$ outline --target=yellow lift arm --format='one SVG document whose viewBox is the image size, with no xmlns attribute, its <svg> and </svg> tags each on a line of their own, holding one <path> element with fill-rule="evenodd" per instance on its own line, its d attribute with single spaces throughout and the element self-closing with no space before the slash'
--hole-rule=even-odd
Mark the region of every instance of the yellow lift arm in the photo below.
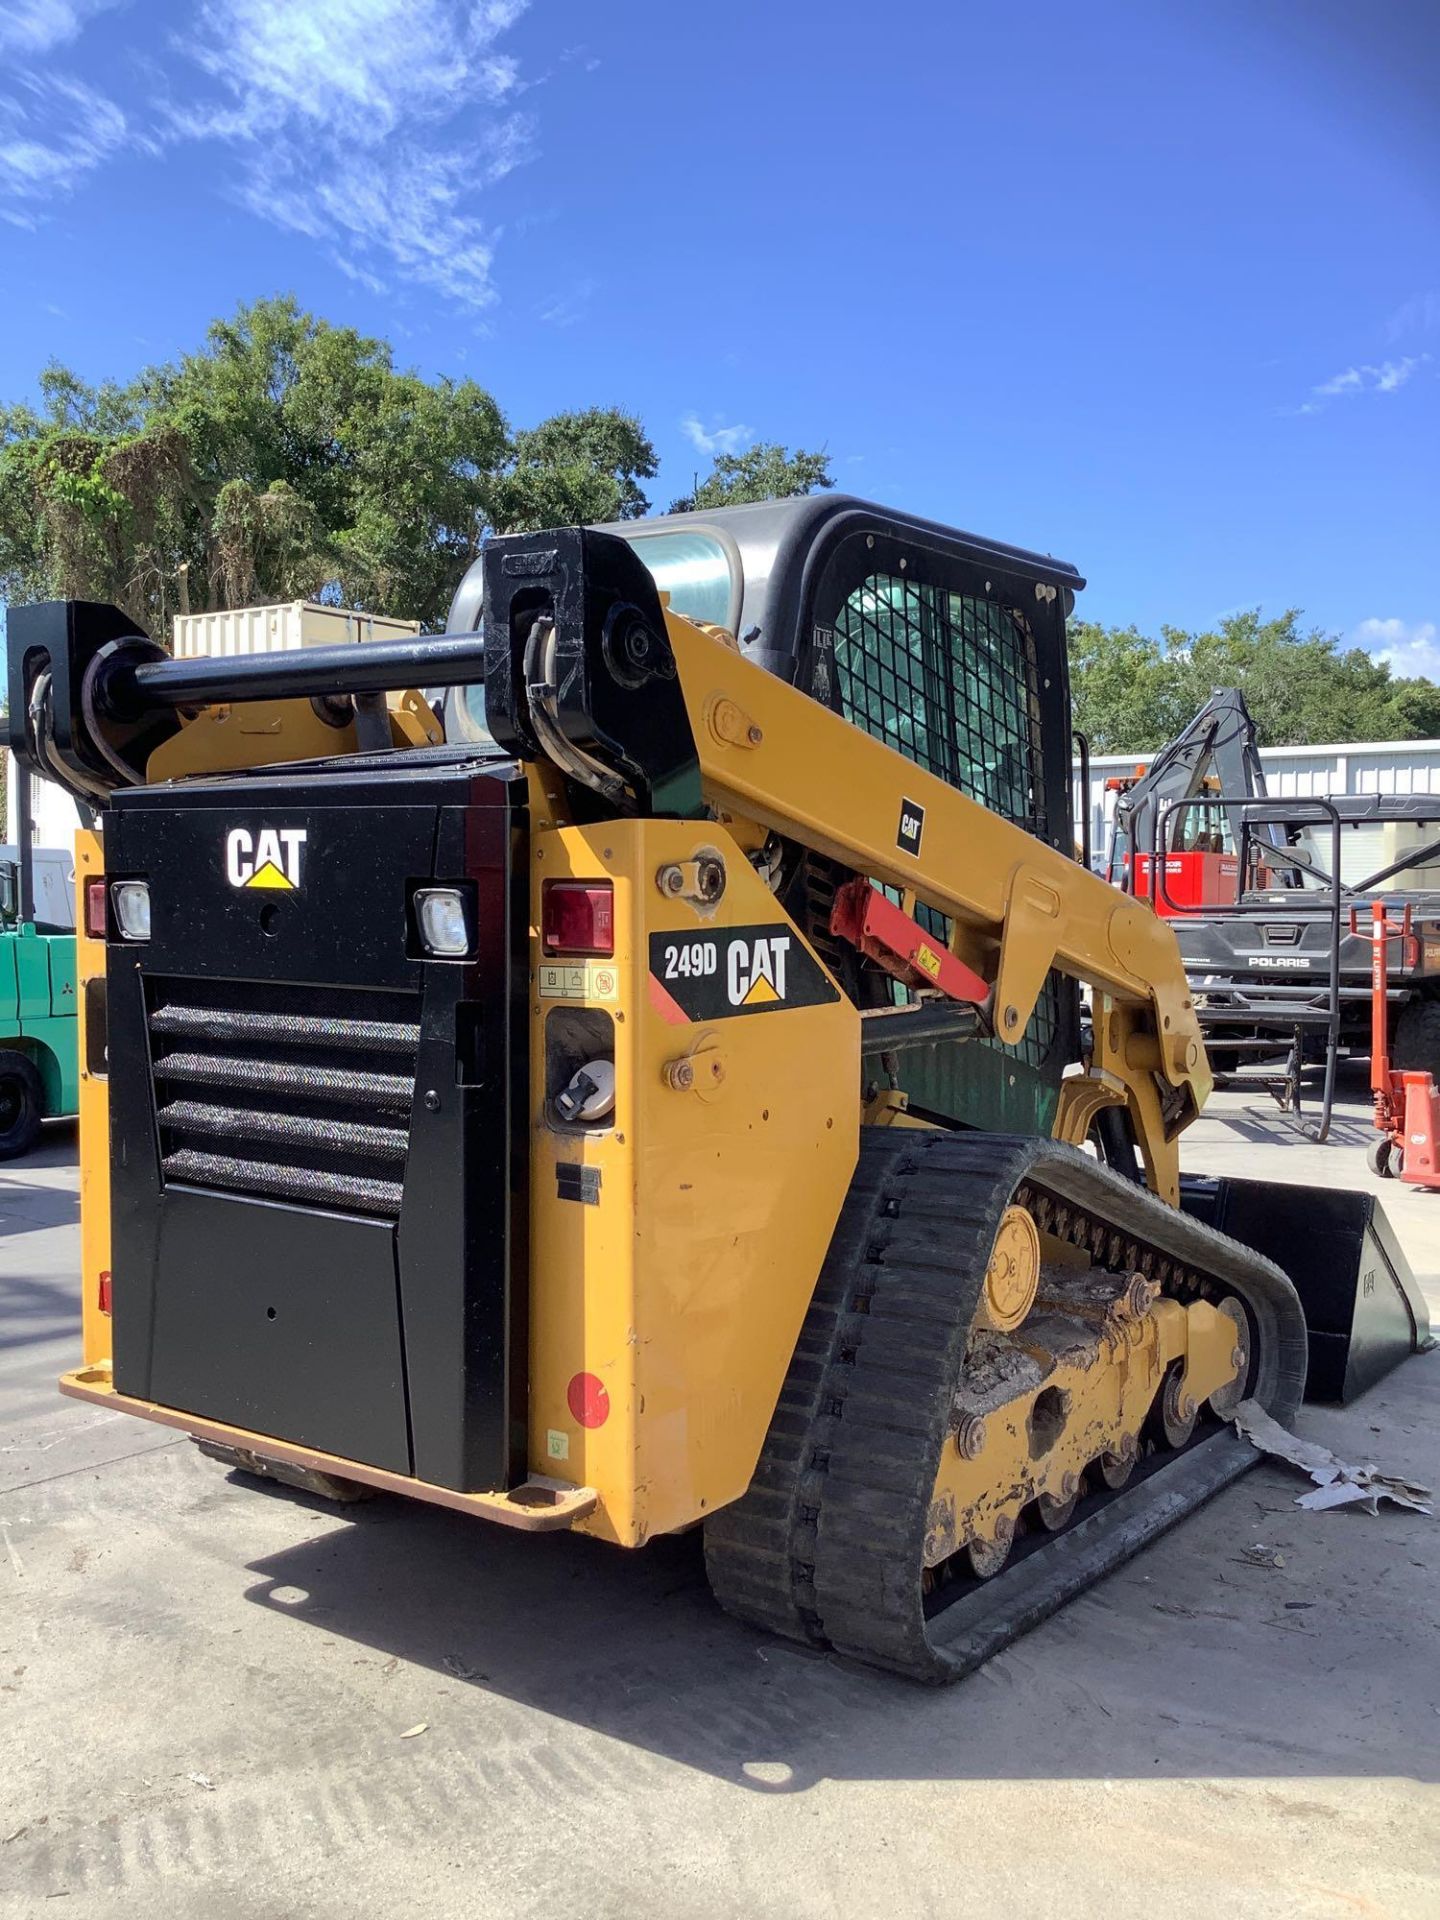
<svg viewBox="0 0 1440 1920">
<path fill-rule="evenodd" d="M 1094 1051 L 1089 1065 L 1063 1083 L 1055 1136 L 1081 1145 L 1101 1108 L 1128 1105 L 1152 1190 L 1178 1204 L 1178 1136 L 1209 1096 L 1212 1079 L 1174 933 L 1149 907 L 1128 898 L 1074 861 L 984 807 L 666 608 L 668 632 L 696 739 L 705 796 L 715 810 L 772 829 L 904 893 L 907 909 L 920 901 L 953 921 L 952 950 L 991 983 L 994 1030 L 1004 1042 L 1019 1042 L 1052 966 L 1094 992 Z M 900 844 L 898 828 L 903 803 L 919 809 L 923 826 L 913 853 Z"/>
<path fill-rule="evenodd" d="M 1171 1204 L 1179 1203 L 1178 1137 L 1207 1099 L 1213 1083 L 1174 933 L 1154 912 L 743 656 L 728 640 L 665 607 L 665 618 L 710 811 L 754 844 L 770 830 L 900 891 L 907 911 L 921 902 L 952 921 L 951 950 L 990 984 L 989 1016 L 1001 1041 L 1019 1043 L 1052 967 L 1092 989 L 1095 1039 L 1090 1060 L 1062 1083 L 1054 1137 L 1083 1145 L 1100 1110 L 1128 1107 L 1151 1189 Z M 252 764 L 274 764 L 320 751 L 320 728 L 307 702 L 285 700 L 265 707 L 265 743 L 248 736 Z M 214 769 L 216 748 L 210 722 L 229 711 L 221 706 L 181 729 L 151 760 L 150 779 Z M 571 825 L 563 784 L 547 760 L 531 763 L 537 827 Z M 392 724 L 426 711 L 418 694 L 391 697 Z M 901 839 L 901 808 L 923 823 L 918 834 Z"/>
</svg>

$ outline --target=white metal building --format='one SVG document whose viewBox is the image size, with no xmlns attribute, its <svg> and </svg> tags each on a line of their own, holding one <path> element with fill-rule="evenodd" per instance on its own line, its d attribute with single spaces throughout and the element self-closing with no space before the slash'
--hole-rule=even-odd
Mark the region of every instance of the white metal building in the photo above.
<svg viewBox="0 0 1440 1920">
<path fill-rule="evenodd" d="M 1276 799 L 1330 794 L 1397 793 L 1440 793 L 1440 740 L 1425 740 L 1266 748 L 1261 754 L 1269 794 Z M 1091 756 L 1089 795 L 1083 795 L 1078 766 L 1074 773 L 1075 816 L 1078 834 L 1083 808 L 1088 804 L 1091 844 L 1094 855 L 1102 855 L 1108 844 L 1116 794 L 1105 791 L 1108 778 L 1133 774 L 1138 767 L 1149 765 L 1161 748 L 1148 753 Z"/>
<path fill-rule="evenodd" d="M 37 849 L 57 849 L 69 854 L 73 852 L 74 833 L 81 822 L 75 803 L 65 791 L 48 780 L 34 779 L 31 783 L 32 844 Z M 13 757 L 7 751 L 1 756 L 6 787 L 6 818 L 10 841 L 16 841 L 18 831 L 16 823 L 18 817 L 16 771 Z"/>
</svg>

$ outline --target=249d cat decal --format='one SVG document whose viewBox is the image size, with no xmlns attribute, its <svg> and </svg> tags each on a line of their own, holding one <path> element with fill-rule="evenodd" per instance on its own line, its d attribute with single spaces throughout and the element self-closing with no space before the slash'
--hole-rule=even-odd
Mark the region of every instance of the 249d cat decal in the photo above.
<svg viewBox="0 0 1440 1920">
<path fill-rule="evenodd" d="M 840 996 L 791 926 L 780 923 L 735 928 L 711 934 L 656 933 L 650 936 L 649 958 L 652 998 L 664 1012 L 669 1004 L 687 1021 L 705 1021 L 773 1010 L 830 1003 Z"/>
</svg>

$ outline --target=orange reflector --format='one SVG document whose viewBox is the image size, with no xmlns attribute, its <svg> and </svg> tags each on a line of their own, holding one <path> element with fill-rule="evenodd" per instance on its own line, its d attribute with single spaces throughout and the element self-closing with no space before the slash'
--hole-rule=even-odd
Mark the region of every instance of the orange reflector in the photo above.
<svg viewBox="0 0 1440 1920">
<path fill-rule="evenodd" d="M 582 1372 L 572 1376 L 567 1388 L 567 1404 L 572 1417 L 581 1426 L 588 1429 L 598 1428 L 608 1419 L 610 1408 L 608 1393 L 602 1381 L 592 1373 Z"/>
</svg>

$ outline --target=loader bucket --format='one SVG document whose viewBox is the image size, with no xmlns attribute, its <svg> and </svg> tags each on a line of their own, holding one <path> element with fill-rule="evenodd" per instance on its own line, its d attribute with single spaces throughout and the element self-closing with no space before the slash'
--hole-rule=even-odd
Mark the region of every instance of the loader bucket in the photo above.
<svg viewBox="0 0 1440 1920">
<path fill-rule="evenodd" d="M 1288 1274 L 1301 1299 L 1308 1327 L 1309 1363 L 1306 1400 L 1350 1402 L 1411 1354 L 1430 1344 L 1428 1308 L 1378 1199 L 1362 1191 L 1185 1174 L 1180 1185 L 1182 1210 L 1272 1259 Z"/>
</svg>

